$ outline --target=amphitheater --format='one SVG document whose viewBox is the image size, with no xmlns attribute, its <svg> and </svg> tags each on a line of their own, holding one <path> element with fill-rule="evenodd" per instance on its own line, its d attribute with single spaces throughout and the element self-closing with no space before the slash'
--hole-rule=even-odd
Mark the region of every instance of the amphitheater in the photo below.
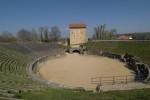
<svg viewBox="0 0 150 100">
<path fill-rule="evenodd" d="M 49 87 L 64 89 L 83 90 L 94 90 L 97 84 L 102 83 L 102 87 L 103 91 L 114 90 L 126 89 L 139 88 L 145 88 L 150 86 L 146 84 L 134 82 L 135 80 L 135 74 L 133 70 L 129 70 L 125 65 L 125 63 L 120 61 L 121 56 L 104 53 L 104 56 L 92 55 L 67 54 L 66 54 L 65 50 L 61 48 L 62 47 L 55 43 L 36 43 L 38 44 L 30 43 L 21 43 L 17 44 L 13 43 L 14 44 L 8 43 L 1 43 L 0 46 L 0 92 L 1 98 L 10 97 L 14 97 L 15 93 L 19 93 L 23 91 L 26 92 L 34 90 L 34 91 L 43 90 Z M 106 77 L 110 77 L 109 82 L 103 83 Z M 149 76 L 148 74 L 143 81 L 145 81 Z M 119 76 L 125 78 L 123 79 L 116 78 Z M 114 80 L 119 80 L 119 84 L 118 82 Z"/>
<path fill-rule="evenodd" d="M 91 78 L 101 76 L 101 77 L 112 76 L 131 76 L 132 74 L 132 73 L 128 68 L 124 67 L 124 63 L 119 62 L 119 61 L 104 57 L 95 56 L 89 55 L 69 54 L 65 54 L 67 55 L 65 56 L 47 61 L 41 64 L 39 68 L 40 75 L 43 76 L 44 79 L 57 83 L 69 86 L 79 87 L 83 87 L 87 89 L 95 89 L 96 85 L 95 87 L 96 84 L 91 84 Z"/>
</svg>

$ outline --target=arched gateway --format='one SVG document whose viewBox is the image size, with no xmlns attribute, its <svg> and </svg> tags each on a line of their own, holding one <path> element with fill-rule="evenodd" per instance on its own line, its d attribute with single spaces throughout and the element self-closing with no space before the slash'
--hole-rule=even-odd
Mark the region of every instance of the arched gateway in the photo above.
<svg viewBox="0 0 150 100">
<path fill-rule="evenodd" d="M 70 52 L 74 52 L 72 51 L 77 50 L 80 52 L 83 51 L 82 44 L 87 42 L 87 37 L 86 24 L 69 24 L 70 36 Z"/>
</svg>

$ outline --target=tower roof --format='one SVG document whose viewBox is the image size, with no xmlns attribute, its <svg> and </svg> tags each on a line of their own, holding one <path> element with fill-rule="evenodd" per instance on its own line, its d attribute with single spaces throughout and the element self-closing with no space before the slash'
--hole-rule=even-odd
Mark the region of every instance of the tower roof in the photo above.
<svg viewBox="0 0 150 100">
<path fill-rule="evenodd" d="M 69 28 L 86 28 L 86 24 L 69 24 Z"/>
</svg>

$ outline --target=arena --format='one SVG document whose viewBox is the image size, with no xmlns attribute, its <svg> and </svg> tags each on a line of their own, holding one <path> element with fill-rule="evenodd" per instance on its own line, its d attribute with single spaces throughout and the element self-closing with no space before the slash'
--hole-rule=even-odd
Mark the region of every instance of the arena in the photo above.
<svg viewBox="0 0 150 100">
<path fill-rule="evenodd" d="M 91 84 L 91 78 L 96 77 L 100 77 L 119 76 L 128 76 L 133 75 L 133 72 L 126 67 L 125 68 L 125 63 L 121 62 L 118 60 L 100 56 L 90 55 L 81 55 L 76 53 L 72 54 L 68 54 L 67 52 L 66 56 L 60 57 L 61 58 L 51 59 L 49 60 L 40 64 L 39 67 L 39 72 L 42 77 L 46 80 L 59 84 L 67 86 L 78 87 L 83 87 L 86 89 L 95 89 L 96 85 L 97 84 Z"/>
</svg>

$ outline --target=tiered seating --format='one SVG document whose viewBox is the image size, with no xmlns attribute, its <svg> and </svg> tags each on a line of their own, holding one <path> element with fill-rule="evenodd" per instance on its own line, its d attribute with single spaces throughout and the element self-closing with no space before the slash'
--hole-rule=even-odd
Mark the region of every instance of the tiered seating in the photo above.
<svg viewBox="0 0 150 100">
<path fill-rule="evenodd" d="M 24 90 L 29 89 L 39 89 L 45 85 L 41 86 L 41 84 L 33 81 L 32 80 L 28 75 L 27 77 L 26 71 L 26 67 L 29 61 L 28 60 L 25 56 L 20 54 L 16 52 L 12 52 L 12 51 L 1 47 L 0 50 L 1 48 L 0 55 L 0 81 L 1 85 L 0 83 L 0 88 L 4 88 L 9 90 L 10 89 Z"/>
<path fill-rule="evenodd" d="M 43 56 L 57 53 L 63 50 L 61 49 L 60 49 L 56 43 L 52 43 L 46 44 L 47 43 L 43 44 L 42 43 L 36 44 L 33 43 L 29 44 L 22 44 L 22 46 L 24 46 L 29 49 L 32 50 L 32 51 L 33 52 L 28 55 L 32 58 L 38 58 Z"/>
<path fill-rule="evenodd" d="M 54 54 L 63 50 L 55 43 L 21 43 L 19 44 L 0 44 L 0 46 L 6 48 L 10 50 L 13 50 L 25 55 L 29 58 L 31 59 L 35 59 L 46 55 Z"/>
<path fill-rule="evenodd" d="M 7 49 L 16 51 L 26 55 L 27 54 L 31 53 L 31 50 L 28 49 L 23 46 L 19 45 L 21 44 L 17 44 L 13 43 L 15 44 L 9 43 L 2 43 L 4 44 L 0 44 L 1 47 L 7 48 Z"/>
<path fill-rule="evenodd" d="M 46 88 L 47 86 L 44 84 L 37 82 L 33 81 L 27 74 L 26 71 L 26 67 L 28 63 L 32 61 L 32 59 L 39 57 L 46 56 L 44 55 L 56 54 L 62 50 L 62 49 L 59 48 L 58 45 L 51 43 L 53 44 L 0 44 L 0 89 L 9 90 L 24 90 L 22 91 L 29 90 L 34 89 L 34 90 Z"/>
</svg>

